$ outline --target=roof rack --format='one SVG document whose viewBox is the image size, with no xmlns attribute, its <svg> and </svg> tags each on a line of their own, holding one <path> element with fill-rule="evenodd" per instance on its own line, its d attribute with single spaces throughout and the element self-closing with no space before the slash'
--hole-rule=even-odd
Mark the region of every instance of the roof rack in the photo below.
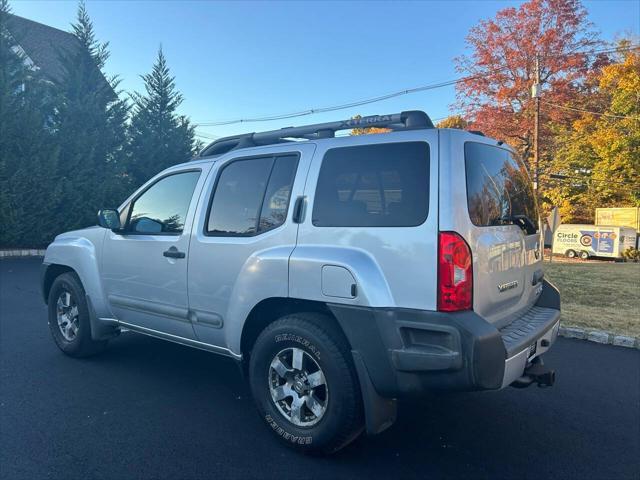
<svg viewBox="0 0 640 480">
<path fill-rule="evenodd" d="M 209 144 L 200 152 L 196 158 L 220 155 L 238 149 L 289 142 L 293 139 L 303 139 L 310 140 L 335 137 L 336 131 L 358 128 L 387 128 L 395 131 L 402 130 L 423 129 L 434 128 L 432 121 L 424 111 L 406 111 L 401 113 L 386 115 L 376 115 L 339 121 L 315 124 L 297 127 L 287 127 L 277 130 L 251 133 L 221 138 Z"/>
<path fill-rule="evenodd" d="M 467 130 L 469 133 L 481 136 L 486 136 L 482 131 L 478 130 Z"/>
</svg>

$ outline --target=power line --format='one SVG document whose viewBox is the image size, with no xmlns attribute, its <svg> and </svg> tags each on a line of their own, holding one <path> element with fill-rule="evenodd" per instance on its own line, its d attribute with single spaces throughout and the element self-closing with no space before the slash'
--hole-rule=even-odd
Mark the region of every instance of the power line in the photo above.
<svg viewBox="0 0 640 480">
<path fill-rule="evenodd" d="M 554 181 L 563 183 L 566 185 L 568 182 L 573 187 L 589 188 L 589 182 L 584 180 L 577 180 L 565 179 L 553 178 L 546 182 L 550 183 Z M 635 194 L 638 190 L 637 188 L 625 184 L 623 185 L 616 185 L 615 187 L 616 191 L 630 193 Z M 593 185 L 596 187 L 598 185 Z"/>
<path fill-rule="evenodd" d="M 629 46 L 615 47 L 604 49 L 595 50 L 587 51 L 576 51 L 570 52 L 544 56 L 547 57 L 558 57 L 571 55 L 578 54 L 583 54 L 587 56 L 604 53 L 613 53 L 630 51 L 640 49 L 640 45 L 627 45 Z"/>
<path fill-rule="evenodd" d="M 556 108 L 574 111 L 586 113 L 601 116 L 612 118 L 617 118 L 635 120 L 640 120 L 640 117 L 627 116 L 610 114 L 606 113 L 592 111 L 584 109 L 574 107 L 564 106 L 544 101 L 543 102 L 544 104 L 549 105 Z"/>
<path fill-rule="evenodd" d="M 196 130 L 194 135 L 205 139 L 214 140 L 221 138 L 221 137 L 216 135 L 210 134 L 206 132 L 203 132 Z"/>
<path fill-rule="evenodd" d="M 400 96 L 409 94 L 443 87 L 452 85 L 475 78 L 480 76 L 472 76 L 443 82 L 406 89 L 375 97 L 327 107 L 315 108 L 296 112 L 260 117 L 222 121 L 198 123 L 197 126 L 220 126 L 241 123 L 249 123 L 279 120 L 335 111 L 370 104 Z"/>
<path fill-rule="evenodd" d="M 584 177 L 580 177 L 554 173 L 542 174 L 547 177 L 551 180 L 570 181 L 578 181 L 586 183 L 591 182 L 605 183 L 609 184 L 611 183 L 629 185 L 637 185 L 639 184 L 633 181 L 615 180 L 606 180 L 596 179 Z"/>
<path fill-rule="evenodd" d="M 299 111 L 260 117 L 196 123 L 197 126 L 220 126 L 244 123 L 250 123 L 280 120 L 347 109 L 359 106 L 375 103 L 397 97 L 424 91 L 450 86 L 470 80 L 483 77 L 507 69 L 507 66 L 503 66 L 481 74 L 464 77 L 457 79 L 405 89 L 378 96 L 346 103 L 327 107 L 313 108 Z M 630 46 L 606 49 L 593 50 L 581 52 L 579 51 L 561 54 L 551 55 L 545 57 L 556 57 L 579 54 L 590 55 L 604 53 L 610 53 L 628 51 L 640 49 L 640 45 L 630 45 Z"/>
</svg>

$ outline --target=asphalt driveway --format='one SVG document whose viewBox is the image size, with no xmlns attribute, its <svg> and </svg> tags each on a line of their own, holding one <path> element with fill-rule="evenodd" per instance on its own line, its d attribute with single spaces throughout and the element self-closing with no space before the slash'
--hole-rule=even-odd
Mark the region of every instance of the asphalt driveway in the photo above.
<svg viewBox="0 0 640 480">
<path fill-rule="evenodd" d="M 640 478 L 640 351 L 561 338 L 544 360 L 559 372 L 555 387 L 438 396 L 419 402 L 402 402 L 396 426 L 380 436 L 363 438 L 331 459 L 298 455 L 277 443 L 256 413 L 247 390 L 232 360 L 127 332 L 114 340 L 103 355 L 80 361 L 63 356 L 50 338 L 38 283 L 39 259 L 0 259 L 0 477 L 4 479 L 234 478 L 457 478 Z"/>
</svg>

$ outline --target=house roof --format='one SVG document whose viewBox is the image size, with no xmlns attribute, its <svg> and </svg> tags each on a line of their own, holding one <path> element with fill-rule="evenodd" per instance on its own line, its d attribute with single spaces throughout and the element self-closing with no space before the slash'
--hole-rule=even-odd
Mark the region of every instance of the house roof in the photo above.
<svg viewBox="0 0 640 480">
<path fill-rule="evenodd" d="M 46 78 L 55 82 L 63 81 L 64 69 L 60 56 L 66 51 L 71 52 L 81 47 L 79 41 L 73 34 L 25 18 L 10 14 L 6 25 L 12 37 L 24 52 Z M 105 84 L 109 85 L 105 78 Z"/>
</svg>

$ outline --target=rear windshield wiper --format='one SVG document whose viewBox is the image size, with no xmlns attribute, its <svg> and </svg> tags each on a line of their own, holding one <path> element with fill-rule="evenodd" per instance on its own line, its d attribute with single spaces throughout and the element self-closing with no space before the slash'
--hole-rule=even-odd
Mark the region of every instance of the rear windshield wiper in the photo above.
<svg viewBox="0 0 640 480">
<path fill-rule="evenodd" d="M 495 220 L 494 224 L 500 224 L 502 225 L 511 224 L 515 225 L 519 227 L 528 234 L 534 234 L 538 231 L 536 225 L 527 215 L 507 215 Z"/>
</svg>

